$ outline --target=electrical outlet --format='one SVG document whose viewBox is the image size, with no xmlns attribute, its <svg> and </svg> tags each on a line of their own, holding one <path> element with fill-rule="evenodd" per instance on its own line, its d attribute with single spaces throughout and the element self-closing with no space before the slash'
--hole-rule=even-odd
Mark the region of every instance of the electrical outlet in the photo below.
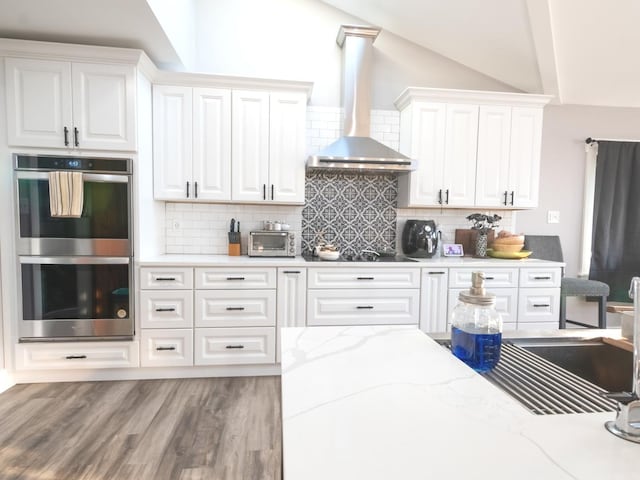
<svg viewBox="0 0 640 480">
<path fill-rule="evenodd" d="M 560 213 L 559 211 L 555 211 L 549 210 L 548 213 L 547 219 L 547 223 L 551 224 L 554 223 L 559 223 L 560 217 Z"/>
</svg>

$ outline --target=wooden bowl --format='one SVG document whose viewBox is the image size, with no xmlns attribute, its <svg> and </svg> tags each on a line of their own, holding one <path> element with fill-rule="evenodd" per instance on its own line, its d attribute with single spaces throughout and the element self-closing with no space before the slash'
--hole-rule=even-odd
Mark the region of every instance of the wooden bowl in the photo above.
<svg viewBox="0 0 640 480">
<path fill-rule="evenodd" d="M 495 240 L 492 246 L 492 249 L 497 252 L 506 252 L 510 253 L 517 252 L 521 251 L 524 245 L 523 243 L 517 244 L 504 244 L 496 243 L 496 241 Z"/>
<path fill-rule="evenodd" d="M 502 237 L 496 236 L 493 241 L 493 245 L 505 245 L 524 244 L 524 235 L 512 235 L 514 236 Z"/>
</svg>

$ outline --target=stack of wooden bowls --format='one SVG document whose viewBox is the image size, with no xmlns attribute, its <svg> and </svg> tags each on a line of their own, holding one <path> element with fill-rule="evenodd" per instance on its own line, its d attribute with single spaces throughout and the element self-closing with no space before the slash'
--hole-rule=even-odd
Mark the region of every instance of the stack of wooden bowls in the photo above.
<svg viewBox="0 0 640 480">
<path fill-rule="evenodd" d="M 512 234 L 508 232 L 502 231 L 497 236 L 494 240 L 492 246 L 493 251 L 497 252 L 508 253 L 515 253 L 519 252 L 523 249 L 524 245 L 524 235 L 520 235 Z"/>
</svg>

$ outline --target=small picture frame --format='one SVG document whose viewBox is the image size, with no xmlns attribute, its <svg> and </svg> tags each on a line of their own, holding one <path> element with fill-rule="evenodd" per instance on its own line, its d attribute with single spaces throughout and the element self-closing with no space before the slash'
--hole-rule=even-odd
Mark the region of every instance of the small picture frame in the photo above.
<svg viewBox="0 0 640 480">
<path fill-rule="evenodd" d="M 461 244 L 443 244 L 443 255 L 447 257 L 460 257 L 464 256 L 463 245 Z"/>
</svg>

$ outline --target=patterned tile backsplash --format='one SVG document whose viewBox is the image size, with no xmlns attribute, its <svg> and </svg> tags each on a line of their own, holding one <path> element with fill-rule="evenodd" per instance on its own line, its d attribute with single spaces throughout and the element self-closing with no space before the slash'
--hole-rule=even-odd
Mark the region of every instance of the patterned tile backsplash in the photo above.
<svg viewBox="0 0 640 480">
<path fill-rule="evenodd" d="M 322 234 L 326 242 L 336 245 L 343 254 L 358 254 L 364 249 L 395 249 L 396 241 L 396 207 L 398 191 L 398 183 L 395 174 L 369 174 L 328 172 L 317 171 L 307 173 L 305 191 L 305 206 L 302 212 L 302 253 L 309 253 L 317 243 L 318 234 Z"/>
</svg>

